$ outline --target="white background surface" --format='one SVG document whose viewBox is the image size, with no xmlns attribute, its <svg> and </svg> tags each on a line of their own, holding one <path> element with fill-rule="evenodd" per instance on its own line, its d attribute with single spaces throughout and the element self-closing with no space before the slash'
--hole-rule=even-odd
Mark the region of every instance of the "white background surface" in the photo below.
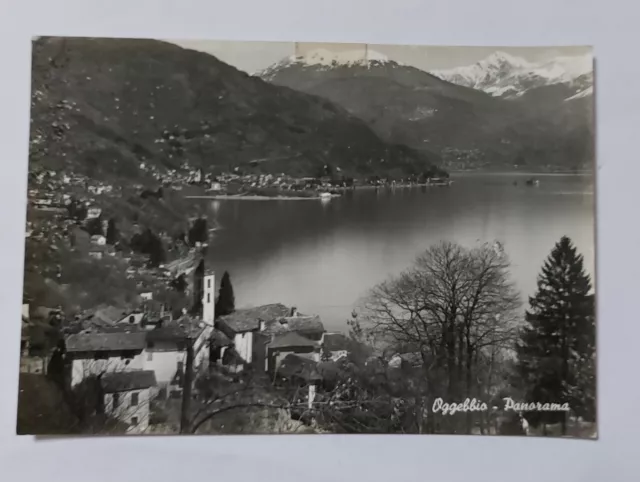
<svg viewBox="0 0 640 482">
<path fill-rule="evenodd" d="M 398 0 L 179 0 L 78 0 L 0 1 L 0 86 L 0 283 L 1 329 L 0 366 L 0 478 L 11 481 L 185 481 L 191 477 L 201 480 L 301 482 L 419 480 L 438 482 L 467 480 L 556 481 L 597 481 L 640 480 L 640 381 L 637 358 L 640 336 L 639 301 L 640 183 L 640 61 L 639 4 L 633 0 L 481 0 L 454 1 Z M 528 45 L 593 44 L 597 60 L 598 196 L 598 267 L 599 442 L 518 438 L 443 436 L 321 436 L 96 438 L 43 440 L 15 436 L 23 255 L 30 91 L 30 37 L 34 35 L 123 36 L 167 38 L 201 38 L 251 40 L 316 41 L 459 45 Z"/>
</svg>

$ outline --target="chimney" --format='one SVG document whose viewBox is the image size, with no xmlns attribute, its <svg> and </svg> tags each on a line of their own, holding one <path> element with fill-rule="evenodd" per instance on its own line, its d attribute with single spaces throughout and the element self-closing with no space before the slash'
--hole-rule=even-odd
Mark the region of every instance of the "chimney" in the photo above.
<svg viewBox="0 0 640 482">
<path fill-rule="evenodd" d="M 292 307 L 290 316 L 293 317 L 299 316 L 298 315 L 298 311 L 296 307 Z"/>
</svg>

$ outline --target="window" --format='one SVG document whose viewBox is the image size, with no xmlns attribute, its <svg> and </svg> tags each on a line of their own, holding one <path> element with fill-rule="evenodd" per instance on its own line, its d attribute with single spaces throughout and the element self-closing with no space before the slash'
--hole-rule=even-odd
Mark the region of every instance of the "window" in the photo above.
<svg viewBox="0 0 640 482">
<path fill-rule="evenodd" d="M 129 318 L 129 323 L 133 324 L 135 321 L 135 316 L 133 315 L 132 314 Z"/>
<path fill-rule="evenodd" d="M 131 423 L 133 426 L 137 426 L 138 424 L 138 417 L 132 417 L 131 422 Z"/>
<path fill-rule="evenodd" d="M 137 406 L 139 402 L 139 396 L 138 392 L 135 392 L 131 394 L 131 397 L 130 406 Z"/>
<path fill-rule="evenodd" d="M 149 351 L 148 353 L 147 351 L 147 361 L 152 361 L 153 359 L 153 352 Z"/>
<path fill-rule="evenodd" d="M 210 303 L 211 301 L 211 294 L 209 293 L 207 293 L 207 303 Z"/>
<path fill-rule="evenodd" d="M 114 393 L 113 396 L 113 409 L 116 410 L 114 409 L 118 408 L 120 401 L 120 394 L 118 393 Z"/>
<path fill-rule="evenodd" d="M 211 281 L 210 277 L 207 281 L 207 287 L 210 288 L 211 288 Z"/>
</svg>

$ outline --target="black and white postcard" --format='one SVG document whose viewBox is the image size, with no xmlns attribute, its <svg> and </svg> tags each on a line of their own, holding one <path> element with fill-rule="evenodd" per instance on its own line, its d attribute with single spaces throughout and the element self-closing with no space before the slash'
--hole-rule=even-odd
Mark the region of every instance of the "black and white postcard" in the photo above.
<svg viewBox="0 0 640 482">
<path fill-rule="evenodd" d="M 590 47 L 442 47 L 359 44 L 41 37 L 33 39 L 30 139 L 17 433 L 25 434 L 85 435 L 128 434 L 465 434 L 596 438 L 595 169 L 593 59 Z"/>
</svg>

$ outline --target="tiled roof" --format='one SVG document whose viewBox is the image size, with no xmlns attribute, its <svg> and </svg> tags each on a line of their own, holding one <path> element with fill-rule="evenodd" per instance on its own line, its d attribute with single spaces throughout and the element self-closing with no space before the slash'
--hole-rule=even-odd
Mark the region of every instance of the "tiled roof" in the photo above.
<svg viewBox="0 0 640 482">
<path fill-rule="evenodd" d="M 69 335 L 65 340 L 67 352 L 115 351 L 136 350 L 143 350 L 146 344 L 146 332 L 121 332 L 119 333 L 81 333 Z"/>
<path fill-rule="evenodd" d="M 217 329 L 213 331 L 211 338 L 213 347 L 222 347 L 231 345 L 232 341 L 221 331 Z"/>
<path fill-rule="evenodd" d="M 289 332 L 284 334 L 276 336 L 273 341 L 267 345 L 268 348 L 273 349 L 282 348 L 305 347 L 310 347 L 314 348 L 319 346 L 317 343 L 302 336 L 295 332 Z"/>
<path fill-rule="evenodd" d="M 261 321 L 269 322 L 275 319 L 287 316 L 291 310 L 283 304 L 270 304 L 258 307 L 238 310 L 231 314 L 221 317 L 219 322 L 228 328 L 230 332 L 239 333 L 256 330 L 258 329 Z"/>
<path fill-rule="evenodd" d="M 303 333 L 308 332 L 323 333 L 325 330 L 319 316 L 315 315 L 310 316 L 298 315 L 299 316 L 285 317 L 281 321 L 283 321 L 287 324 L 290 331 L 295 331 Z"/>
<path fill-rule="evenodd" d="M 138 390 L 148 388 L 156 385 L 156 381 L 155 372 L 150 370 L 145 371 L 141 370 L 130 371 L 113 372 L 103 374 L 100 380 L 103 389 L 105 393 L 110 393 L 134 390 Z"/>
<path fill-rule="evenodd" d="M 179 342 L 184 341 L 188 338 L 194 339 L 198 338 L 206 326 L 204 322 L 200 320 L 182 319 L 164 323 L 164 324 L 151 330 L 146 331 L 147 335 L 147 341 L 156 342 Z"/>
</svg>

